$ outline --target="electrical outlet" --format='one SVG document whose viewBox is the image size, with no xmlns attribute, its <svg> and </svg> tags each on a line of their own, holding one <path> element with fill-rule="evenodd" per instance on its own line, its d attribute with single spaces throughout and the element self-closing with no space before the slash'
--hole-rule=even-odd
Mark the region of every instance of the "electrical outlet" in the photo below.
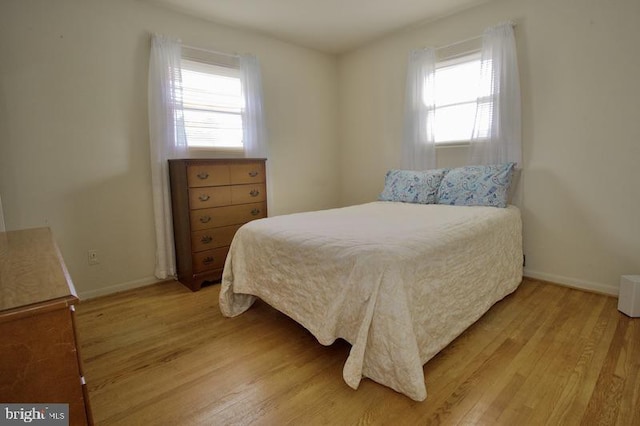
<svg viewBox="0 0 640 426">
<path fill-rule="evenodd" d="M 87 252 L 88 260 L 88 264 L 91 265 L 96 265 L 100 263 L 98 258 L 98 254 L 96 250 L 90 250 Z"/>
</svg>

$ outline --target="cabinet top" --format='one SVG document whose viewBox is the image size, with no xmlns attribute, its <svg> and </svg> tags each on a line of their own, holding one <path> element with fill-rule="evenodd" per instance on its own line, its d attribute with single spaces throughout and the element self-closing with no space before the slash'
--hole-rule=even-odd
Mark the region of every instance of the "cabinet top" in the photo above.
<svg viewBox="0 0 640 426">
<path fill-rule="evenodd" d="M 247 158 L 241 157 L 243 158 L 194 158 L 172 159 L 168 159 L 169 163 L 205 163 L 209 164 L 214 163 L 234 163 L 257 162 L 264 162 L 268 161 L 264 158 Z"/>
<path fill-rule="evenodd" d="M 15 309 L 33 305 L 33 309 L 45 302 L 60 302 L 66 304 L 72 304 L 78 301 L 71 279 L 49 228 L 35 228 L 25 230 L 0 232 L 0 313 Z"/>
</svg>

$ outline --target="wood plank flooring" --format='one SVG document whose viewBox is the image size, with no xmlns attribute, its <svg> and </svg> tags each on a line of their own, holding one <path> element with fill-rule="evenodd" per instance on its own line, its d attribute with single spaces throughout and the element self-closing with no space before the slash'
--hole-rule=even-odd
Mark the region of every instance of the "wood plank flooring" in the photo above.
<svg viewBox="0 0 640 426">
<path fill-rule="evenodd" d="M 305 425 L 324 424 L 347 425 L 437 425 L 557 425 L 561 424 L 638 425 L 640 421 L 640 319 L 632 319 L 618 312 L 615 298 L 526 279 L 516 292 L 496 304 L 487 314 L 424 366 L 428 398 L 419 403 L 365 378 L 356 392 L 342 380 L 342 368 L 351 346 L 341 340 L 325 348 L 300 325 L 259 301 L 249 311 L 233 319 L 223 318 L 218 308 L 219 285 L 208 286 L 195 293 L 172 281 L 81 303 L 77 309 L 78 332 L 94 417 L 97 425 Z"/>
</svg>

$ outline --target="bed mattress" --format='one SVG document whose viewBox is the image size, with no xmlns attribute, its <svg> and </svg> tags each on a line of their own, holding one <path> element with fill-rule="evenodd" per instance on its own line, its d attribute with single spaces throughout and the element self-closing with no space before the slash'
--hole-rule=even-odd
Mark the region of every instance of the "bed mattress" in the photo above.
<svg viewBox="0 0 640 426">
<path fill-rule="evenodd" d="M 522 228 L 519 208 L 512 206 L 505 208 L 415 204 L 390 202 L 375 202 L 343 208 L 279 216 L 253 221 L 240 228 L 232 242 L 223 273 L 220 296 L 220 308 L 224 316 L 235 316 L 247 311 L 257 297 L 292 318 L 310 331 L 322 345 L 329 345 L 341 337 L 353 345 L 343 368 L 344 381 L 355 390 L 364 376 L 419 401 L 427 397 L 423 369 L 423 365 L 479 318 L 496 302 L 515 290 L 522 280 Z"/>
</svg>

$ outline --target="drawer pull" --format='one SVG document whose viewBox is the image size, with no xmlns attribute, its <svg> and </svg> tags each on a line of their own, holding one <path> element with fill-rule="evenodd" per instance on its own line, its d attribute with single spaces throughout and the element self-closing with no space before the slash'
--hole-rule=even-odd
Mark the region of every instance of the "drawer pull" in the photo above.
<svg viewBox="0 0 640 426">
<path fill-rule="evenodd" d="M 209 216 L 201 216 L 199 220 L 200 220 L 201 223 L 207 223 L 211 221 L 211 217 Z"/>
<path fill-rule="evenodd" d="M 208 256 L 202 260 L 202 263 L 206 265 L 208 265 L 214 262 L 214 258 L 212 256 Z"/>
<path fill-rule="evenodd" d="M 212 242 L 213 238 L 211 236 L 207 235 L 203 235 L 200 241 L 204 244 L 208 244 Z"/>
<path fill-rule="evenodd" d="M 199 196 L 199 200 L 204 202 L 210 199 L 210 196 L 207 194 L 203 194 Z"/>
<path fill-rule="evenodd" d="M 249 194 L 251 197 L 255 197 L 259 195 L 261 193 L 258 190 L 254 189 L 252 190 L 251 190 Z"/>
<path fill-rule="evenodd" d="M 204 171 L 206 172 L 201 172 L 197 174 L 197 177 L 202 180 L 204 180 L 208 178 L 209 176 L 208 172 Z"/>
<path fill-rule="evenodd" d="M 255 208 L 251 211 L 251 215 L 255 216 L 259 214 L 260 214 L 260 209 Z"/>
<path fill-rule="evenodd" d="M 251 178 L 258 176 L 259 172 L 257 171 L 252 171 L 248 173 L 250 177 L 253 177 Z"/>
</svg>

